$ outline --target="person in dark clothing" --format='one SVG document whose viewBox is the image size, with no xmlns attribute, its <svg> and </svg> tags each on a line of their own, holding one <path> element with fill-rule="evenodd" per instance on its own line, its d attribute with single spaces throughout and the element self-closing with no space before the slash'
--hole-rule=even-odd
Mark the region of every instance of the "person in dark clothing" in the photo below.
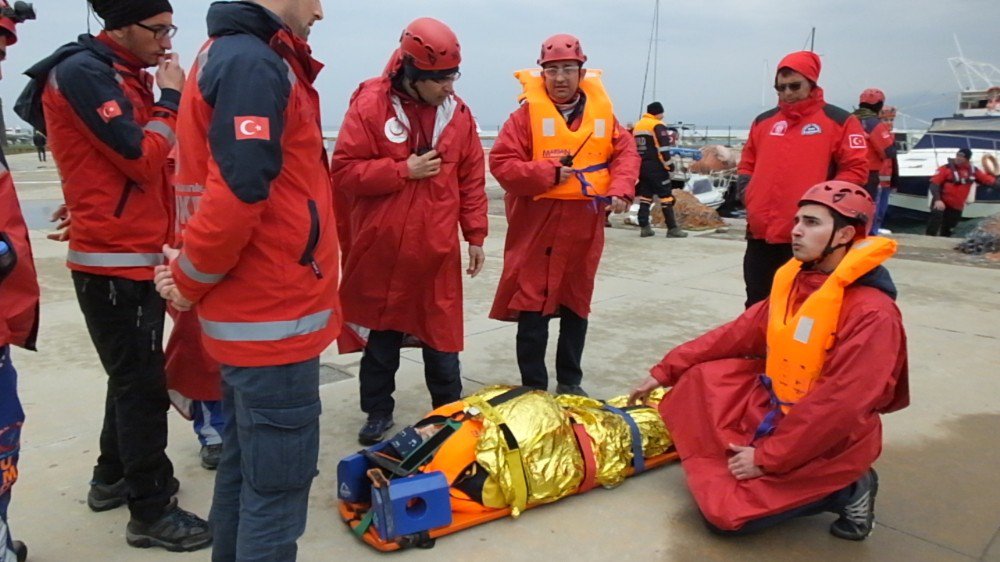
<svg viewBox="0 0 1000 562">
<path fill-rule="evenodd" d="M 671 141 L 670 132 L 663 122 L 664 108 L 660 102 L 653 102 L 647 106 L 647 111 L 635 125 L 633 132 L 638 152 L 641 158 L 640 174 L 636 192 L 639 203 L 638 222 L 641 228 L 640 237 L 649 237 L 654 235 L 650 222 L 650 209 L 654 195 L 659 197 L 661 206 L 668 230 L 666 236 L 670 238 L 682 238 L 688 235 L 678 226 L 674 212 L 675 199 L 672 195 L 672 189 L 677 187 L 671 179 L 667 166 Z M 683 182 L 679 188 L 683 189 Z"/>
<path fill-rule="evenodd" d="M 131 515 L 125 532 L 128 545 L 143 548 L 157 546 L 173 551 L 191 551 L 206 547 L 213 541 L 208 522 L 180 508 L 173 497 L 179 487 L 166 451 L 168 401 L 162 347 L 165 307 L 153 284 L 154 266 L 163 262 L 162 248 L 168 231 L 166 160 L 174 145 L 176 117 L 184 75 L 174 54 L 168 53 L 175 30 L 169 0 L 89 0 L 94 12 L 104 21 L 104 29 L 97 37 L 85 33 L 26 71 L 31 80 L 17 103 L 18 114 L 47 135 L 61 175 L 67 210 L 72 214 L 67 261 L 90 337 L 108 377 L 104 421 L 100 437 L 100 451 L 86 502 L 93 511 L 106 511 L 127 503 Z M 155 79 L 161 96 L 154 102 L 152 86 Z M 156 66 L 155 78 L 144 69 Z"/>
<path fill-rule="evenodd" d="M 47 139 L 45 135 L 36 129 L 33 135 L 33 143 L 37 151 L 39 162 L 46 162 L 46 151 Z"/>
</svg>

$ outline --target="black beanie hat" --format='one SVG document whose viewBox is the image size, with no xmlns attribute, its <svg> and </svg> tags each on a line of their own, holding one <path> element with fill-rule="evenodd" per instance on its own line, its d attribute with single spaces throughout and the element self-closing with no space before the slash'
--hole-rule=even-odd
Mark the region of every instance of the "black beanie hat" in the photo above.
<svg viewBox="0 0 1000 562">
<path fill-rule="evenodd" d="M 169 0 L 88 0 L 93 8 L 94 12 L 104 21 L 104 28 L 110 30 L 122 28 L 139 22 L 161 13 L 167 12 L 174 13 Z"/>
<path fill-rule="evenodd" d="M 652 115 L 656 115 L 663 114 L 664 110 L 663 105 L 659 102 L 651 102 L 647 107 L 647 113 Z"/>
<path fill-rule="evenodd" d="M 967 159 L 971 160 L 972 156 L 972 152 L 970 148 L 965 147 L 958 149 L 958 153 L 962 154 Z"/>
</svg>

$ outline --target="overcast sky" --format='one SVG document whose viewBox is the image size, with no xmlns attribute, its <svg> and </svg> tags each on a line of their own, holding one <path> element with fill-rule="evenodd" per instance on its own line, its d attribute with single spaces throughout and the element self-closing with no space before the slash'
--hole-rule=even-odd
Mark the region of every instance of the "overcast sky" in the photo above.
<svg viewBox="0 0 1000 562">
<path fill-rule="evenodd" d="M 967 58 L 1000 64 L 1000 32 L 997 0 L 790 0 L 661 1 L 657 95 L 666 108 L 668 120 L 744 129 L 761 109 L 762 88 L 770 86 L 776 62 L 785 54 L 806 47 L 811 26 L 816 26 L 816 50 L 824 60 L 820 81 L 830 102 L 852 110 L 860 90 L 878 86 L 905 112 L 925 119 L 950 113 L 956 105 L 957 85 L 945 59 L 958 53 L 952 36 L 956 34 Z M 631 121 L 638 117 L 655 0 L 402 0 L 324 1 L 326 20 L 317 23 L 310 39 L 316 57 L 327 65 L 316 82 L 322 99 L 324 126 L 338 127 L 350 95 L 359 82 L 380 72 L 406 23 L 418 16 L 435 16 L 455 29 L 463 48 L 462 78 L 456 86 L 485 129 L 495 129 L 514 108 L 518 86 L 512 71 L 534 65 L 541 41 L 552 33 L 567 32 L 580 37 L 591 67 L 602 69 L 620 120 Z M 8 126 L 21 123 L 10 110 L 27 78 L 19 74 L 32 63 L 87 30 L 85 0 L 38 0 L 34 2 L 39 19 L 19 26 L 20 42 L 8 51 L 0 90 Z M 175 24 L 180 28 L 174 47 L 187 68 L 205 37 L 206 1 L 173 0 Z M 768 108 L 775 104 L 774 90 L 767 89 L 763 97 Z"/>
</svg>

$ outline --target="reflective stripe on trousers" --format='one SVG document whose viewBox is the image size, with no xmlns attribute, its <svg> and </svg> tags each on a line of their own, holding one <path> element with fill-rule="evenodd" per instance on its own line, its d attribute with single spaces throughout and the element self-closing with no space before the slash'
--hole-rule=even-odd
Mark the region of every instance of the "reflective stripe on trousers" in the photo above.
<svg viewBox="0 0 1000 562">
<path fill-rule="evenodd" d="M 251 322 L 231 322 L 211 321 L 200 318 L 200 322 L 205 335 L 213 339 L 223 341 L 243 342 L 260 341 L 277 341 L 297 336 L 310 334 L 324 329 L 328 324 L 333 309 L 326 309 L 297 319 L 277 321 Z"/>
<path fill-rule="evenodd" d="M 67 261 L 79 265 L 95 267 L 149 267 L 164 264 L 164 258 L 163 253 L 104 253 L 84 252 L 70 249 L 67 254 Z"/>
</svg>

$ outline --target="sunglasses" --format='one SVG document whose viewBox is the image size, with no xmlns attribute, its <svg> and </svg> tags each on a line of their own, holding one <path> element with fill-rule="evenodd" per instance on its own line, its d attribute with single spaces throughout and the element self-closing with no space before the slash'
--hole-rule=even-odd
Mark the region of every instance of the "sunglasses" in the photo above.
<svg viewBox="0 0 1000 562">
<path fill-rule="evenodd" d="M 153 33 L 155 39 L 159 40 L 165 38 L 173 38 L 176 34 L 178 30 L 177 26 L 169 25 L 148 26 L 141 23 L 135 23 L 135 25 Z"/>
<path fill-rule="evenodd" d="M 786 89 L 790 91 L 795 92 L 799 91 L 803 86 L 804 82 L 800 81 L 786 84 L 776 84 L 774 87 L 777 92 L 784 92 Z"/>
</svg>

